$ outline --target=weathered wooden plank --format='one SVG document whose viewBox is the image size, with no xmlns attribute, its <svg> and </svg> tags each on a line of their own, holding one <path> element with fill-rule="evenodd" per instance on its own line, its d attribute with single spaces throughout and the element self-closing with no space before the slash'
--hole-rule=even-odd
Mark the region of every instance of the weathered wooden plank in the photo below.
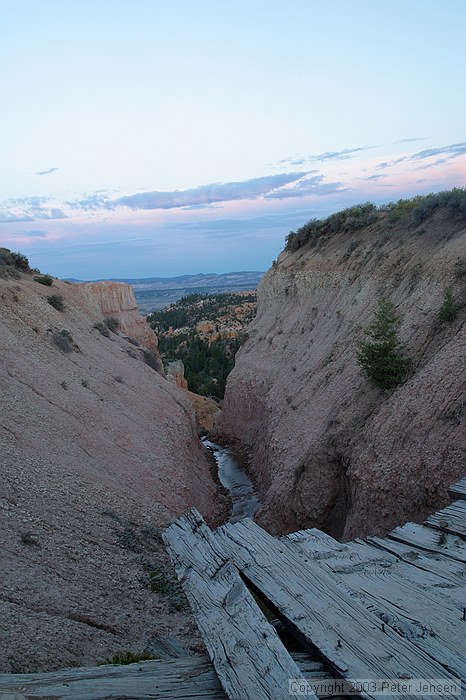
<svg viewBox="0 0 466 700">
<path fill-rule="evenodd" d="M 319 563 L 310 559 L 306 562 L 285 543 L 278 541 L 248 519 L 237 524 L 224 526 L 217 531 L 216 538 L 240 569 L 245 577 L 256 590 L 261 592 L 268 602 L 308 645 L 317 649 L 329 665 L 338 673 L 347 678 L 421 678 L 425 677 L 454 678 L 442 665 L 396 632 L 370 612 L 358 601 L 342 590 L 328 572 L 324 571 Z M 375 697 L 368 691 L 364 691 L 363 697 Z M 407 694 L 402 694 L 398 697 L 414 697 Z"/>
<path fill-rule="evenodd" d="M 195 698 L 207 698 L 211 700 L 225 700 L 227 697 L 223 690 L 210 661 L 207 657 L 188 658 L 172 661 L 150 661 L 124 666 L 105 666 L 89 668 L 80 668 L 40 674 L 0 674 L 0 700 L 29 700 L 29 698 L 52 698 L 56 700 L 106 700 L 127 698 L 142 700 L 159 700 Z"/>
<path fill-rule="evenodd" d="M 315 558 L 315 541 L 319 538 L 318 531 L 313 535 L 313 541 L 309 539 L 286 538 L 290 545 L 334 575 L 334 580 L 347 593 L 357 599 L 383 622 L 441 663 L 455 674 L 466 679 L 466 639 L 462 617 L 464 609 L 464 566 L 450 559 L 449 564 L 463 568 L 462 576 L 458 575 L 456 585 L 446 577 L 436 575 L 415 566 L 412 559 L 405 560 L 383 549 L 384 538 L 370 538 L 370 542 L 356 541 L 340 546 L 346 549 L 346 558 L 333 545 L 328 557 L 322 558 L 322 548 L 328 540 L 328 536 L 322 533 L 320 550 Z M 455 589 L 457 596 L 454 600 L 444 594 L 446 587 Z M 363 554 L 358 557 L 367 561 L 361 566 L 357 563 L 358 549 Z M 390 542 L 396 548 L 405 548 L 400 543 Z M 372 545 L 378 540 L 382 548 Z M 415 559 L 423 559 L 415 552 Z"/>
<path fill-rule="evenodd" d="M 464 563 L 453 559 L 449 559 L 437 554 L 417 549 L 408 544 L 387 538 L 369 537 L 366 543 L 395 557 L 404 564 L 403 573 L 414 582 L 421 576 L 424 588 L 429 589 L 453 590 L 463 587 L 466 581 L 466 569 Z"/>
<path fill-rule="evenodd" d="M 267 621 L 240 577 L 237 570 L 221 551 L 212 533 L 197 511 L 193 509 L 170 526 L 163 535 L 165 544 L 185 591 L 215 668 L 223 687 L 230 698 L 246 700 L 281 700 L 288 695 L 289 680 L 300 677 L 299 670 L 284 647 L 275 630 Z M 290 698 L 298 697 L 291 693 Z"/>
<path fill-rule="evenodd" d="M 357 539 L 350 542 L 340 543 L 328 535 L 316 529 L 309 529 L 287 535 L 283 540 L 302 544 L 310 556 L 317 560 L 325 559 L 341 560 L 341 566 L 339 572 L 344 573 L 347 568 L 351 573 L 358 569 L 366 569 L 380 565 L 385 568 L 395 564 L 390 573 L 394 574 L 400 559 L 412 567 L 412 571 L 403 566 L 402 575 L 412 581 L 415 586 L 419 586 L 419 569 L 423 570 L 422 583 L 423 587 L 451 589 L 463 585 L 466 573 L 462 563 L 451 559 L 446 561 L 435 553 L 419 551 L 407 544 L 395 542 L 386 538 L 369 537 L 365 540 Z M 464 545 L 463 540 L 457 540 Z M 432 528 L 427 531 L 433 533 Z"/>
<path fill-rule="evenodd" d="M 408 523 L 400 527 L 397 527 L 387 534 L 386 539 L 393 540 L 405 544 L 423 551 L 429 552 L 441 557 L 445 560 L 450 559 L 461 562 L 466 563 L 466 542 L 457 536 L 444 532 L 439 532 L 435 529 L 414 523 Z"/>
<path fill-rule="evenodd" d="M 0 700 L 26 700 L 30 698 L 54 698 L 54 700 L 119 700 L 130 698 L 141 700 L 186 700 L 190 698 L 202 698 L 206 700 L 227 700 L 227 696 L 222 688 L 209 657 L 203 656 L 164 661 L 149 661 L 123 666 L 106 666 L 70 669 L 46 673 L 16 674 L 0 674 Z M 308 680 L 329 678 L 331 675 L 321 662 L 311 659 L 309 655 L 301 653 L 293 653 L 292 657 L 300 670 L 300 675 Z"/>
<path fill-rule="evenodd" d="M 448 493 L 453 500 L 466 500 L 466 476 L 463 479 L 453 485 L 448 489 Z"/>
<path fill-rule="evenodd" d="M 432 514 L 425 520 L 425 524 L 430 527 L 436 528 L 442 532 L 448 532 L 466 540 L 466 500 L 458 500 L 445 508 Z"/>
</svg>

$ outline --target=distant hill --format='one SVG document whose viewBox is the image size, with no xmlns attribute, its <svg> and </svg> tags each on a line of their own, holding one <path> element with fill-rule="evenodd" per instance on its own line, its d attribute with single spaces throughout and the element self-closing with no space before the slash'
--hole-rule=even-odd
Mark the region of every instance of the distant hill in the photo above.
<svg viewBox="0 0 466 700">
<path fill-rule="evenodd" d="M 201 273 L 193 275 L 185 275 L 168 278 L 159 277 L 132 279 L 113 278 L 109 281 L 125 282 L 132 286 L 140 312 L 146 314 L 163 308 L 185 296 L 192 293 L 206 294 L 250 290 L 256 289 L 264 273 L 257 271 L 240 271 L 221 274 L 213 273 Z M 77 282 L 82 280 L 68 279 L 68 281 Z"/>
</svg>

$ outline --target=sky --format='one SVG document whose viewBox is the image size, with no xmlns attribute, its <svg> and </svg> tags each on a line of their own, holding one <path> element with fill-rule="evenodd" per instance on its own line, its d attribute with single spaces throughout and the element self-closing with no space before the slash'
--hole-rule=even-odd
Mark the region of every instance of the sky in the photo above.
<svg viewBox="0 0 466 700">
<path fill-rule="evenodd" d="M 79 279 L 161 277 L 200 273 L 267 269 L 283 248 L 286 235 L 309 220 L 365 200 L 380 203 L 466 185 L 466 41 L 466 1 L 460 0 L 188 0 L 0 0 L 0 245 L 26 254 L 33 266 L 58 277 Z"/>
</svg>

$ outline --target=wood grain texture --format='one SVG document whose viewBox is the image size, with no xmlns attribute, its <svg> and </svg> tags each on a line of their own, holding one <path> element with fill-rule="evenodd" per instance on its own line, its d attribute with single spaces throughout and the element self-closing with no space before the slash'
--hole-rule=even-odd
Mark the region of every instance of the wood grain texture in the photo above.
<svg viewBox="0 0 466 700">
<path fill-rule="evenodd" d="M 151 700 L 186 700 L 190 698 L 201 698 L 205 700 L 228 700 L 208 655 L 165 661 L 150 661 L 122 666 L 105 666 L 70 669 L 46 673 L 18 674 L 0 674 L 0 700 L 28 700 L 28 698 L 63 700 L 120 700 L 124 699 Z M 301 676 L 308 680 L 326 679 L 332 676 L 322 664 L 305 653 L 292 653 L 291 656 L 299 668 Z M 343 700 L 337 696 L 332 696 L 333 700 Z M 319 698 L 327 698 L 325 694 Z"/>
<path fill-rule="evenodd" d="M 425 677 L 454 678 L 439 662 L 417 647 L 367 609 L 362 603 L 340 587 L 332 575 L 311 559 L 306 562 L 287 543 L 277 541 L 248 519 L 237 524 L 224 526 L 217 531 L 216 538 L 253 586 L 264 595 L 268 602 L 308 644 L 317 649 L 328 664 L 338 673 L 347 678 Z M 373 697 L 369 692 L 364 697 Z"/>
<path fill-rule="evenodd" d="M 425 520 L 425 524 L 438 530 L 458 536 L 466 540 L 466 500 L 458 500 L 445 508 L 432 514 Z"/>
<path fill-rule="evenodd" d="M 453 485 L 448 489 L 448 493 L 453 500 L 457 499 L 466 500 L 466 476 L 463 479 Z"/>
<path fill-rule="evenodd" d="M 384 539 L 389 540 L 393 540 L 408 545 L 419 550 L 438 555 L 440 560 L 444 560 L 452 559 L 461 562 L 466 563 L 466 542 L 458 536 L 422 525 L 414 523 L 408 523 L 392 530 Z"/>
<path fill-rule="evenodd" d="M 216 671 L 227 695 L 234 700 L 281 700 L 285 697 L 293 698 L 297 696 L 288 693 L 289 680 L 300 677 L 299 669 L 289 655 L 273 627 L 269 624 L 240 577 L 237 570 L 221 550 L 212 533 L 198 512 L 194 509 L 170 525 L 163 535 L 166 546 L 188 599 Z"/>
<path fill-rule="evenodd" d="M 430 567 L 436 568 L 439 563 L 425 553 L 413 552 L 409 546 L 381 538 L 371 538 L 367 541 L 358 540 L 335 547 L 326 534 L 314 531 L 311 538 L 292 536 L 286 539 L 295 550 L 301 552 L 306 561 L 315 562 L 332 575 L 333 579 L 342 590 L 361 602 L 367 609 L 395 631 L 434 658 L 456 675 L 466 679 L 466 638 L 463 623 L 465 566 L 453 560 L 446 560 L 450 570 L 442 571 L 446 563 L 440 562 L 440 573 L 431 572 Z M 325 544 L 330 544 L 327 556 L 323 556 Z M 315 557 L 316 542 L 320 538 L 319 551 Z"/>
</svg>

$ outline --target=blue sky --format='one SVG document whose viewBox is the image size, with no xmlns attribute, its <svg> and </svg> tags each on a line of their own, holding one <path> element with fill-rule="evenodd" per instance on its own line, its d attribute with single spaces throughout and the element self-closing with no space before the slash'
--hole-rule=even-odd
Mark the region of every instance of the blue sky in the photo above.
<svg viewBox="0 0 466 700">
<path fill-rule="evenodd" d="M 380 202 L 466 184 L 466 93 L 464 89 L 466 2 L 457 0 L 237 0 L 0 0 L 0 93 L 4 101 L 0 113 L 0 244 L 25 253 L 33 265 L 58 276 L 79 278 L 167 276 L 189 273 L 268 268 L 281 249 L 287 233 L 309 219 L 367 199 Z"/>
</svg>

